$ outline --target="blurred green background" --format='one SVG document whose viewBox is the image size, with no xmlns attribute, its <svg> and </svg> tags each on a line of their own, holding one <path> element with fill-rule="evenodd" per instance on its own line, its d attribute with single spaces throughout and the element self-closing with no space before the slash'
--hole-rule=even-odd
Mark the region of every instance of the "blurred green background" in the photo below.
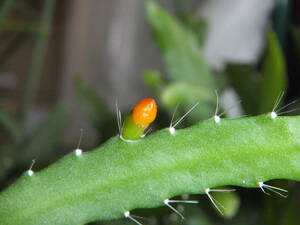
<svg viewBox="0 0 300 225">
<path fill-rule="evenodd" d="M 239 117 L 271 112 L 280 93 L 285 92 L 280 106 L 290 104 L 278 113 L 285 115 L 298 114 L 300 105 L 296 101 L 300 94 L 300 2 L 296 0 L 164 0 L 157 1 L 123 0 L 104 1 L 91 0 L 86 1 L 74 0 L 1 0 L 0 8 L 0 190 L 6 189 L 35 160 L 34 171 L 43 168 L 77 147 L 81 128 L 83 132 L 81 148 L 87 151 L 97 146 L 118 132 L 114 106 L 117 101 L 124 116 L 137 101 L 145 97 L 154 97 L 159 105 L 158 117 L 150 132 L 168 126 L 176 107 L 175 119 L 180 117 L 194 105 L 200 103 L 179 126 L 185 127 L 214 115 L 217 102 L 216 91 L 219 99 L 219 113 L 224 113 L 223 117 Z M 213 196 L 225 207 L 223 216 L 219 214 L 205 196 L 190 196 L 190 199 L 199 199 L 200 205 L 178 205 L 178 209 L 187 217 L 183 223 L 167 206 L 156 209 L 138 210 L 132 214 L 146 217 L 140 220 L 145 224 L 160 225 L 171 225 L 175 224 L 202 225 L 227 224 L 236 225 L 300 225 L 300 198 L 299 183 L 280 180 L 271 183 L 289 190 L 289 196 L 285 199 L 275 195 L 264 195 L 259 189 L 239 189 L 233 193 L 219 193 Z M 130 220 L 92 223 L 106 225 L 133 224 Z"/>
</svg>

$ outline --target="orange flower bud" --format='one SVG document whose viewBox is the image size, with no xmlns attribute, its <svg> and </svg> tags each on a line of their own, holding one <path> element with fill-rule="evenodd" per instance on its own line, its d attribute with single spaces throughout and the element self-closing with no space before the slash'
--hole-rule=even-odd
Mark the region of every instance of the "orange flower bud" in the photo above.
<svg viewBox="0 0 300 225">
<path fill-rule="evenodd" d="M 145 127 L 155 120 L 157 113 L 157 105 L 154 99 L 150 98 L 146 98 L 137 103 L 133 109 L 132 114 L 131 112 L 131 117 L 134 123 L 143 127 Z"/>
</svg>

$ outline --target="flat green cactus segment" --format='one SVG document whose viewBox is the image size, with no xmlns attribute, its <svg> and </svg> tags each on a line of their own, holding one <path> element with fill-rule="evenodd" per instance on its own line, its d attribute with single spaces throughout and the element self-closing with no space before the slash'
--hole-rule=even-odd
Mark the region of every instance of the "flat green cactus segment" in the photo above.
<svg viewBox="0 0 300 225">
<path fill-rule="evenodd" d="M 279 117 L 272 119 L 267 115 L 236 119 L 223 119 L 217 125 L 212 118 L 185 129 L 177 130 L 172 136 L 167 129 L 161 130 L 145 138 L 132 143 L 124 142 L 117 137 L 113 137 L 103 145 L 93 151 L 85 152 L 78 157 L 72 152 L 54 164 L 30 177 L 25 173 L 12 185 L 0 194 L 0 225 L 76 225 L 98 220 L 110 220 L 124 217 L 123 212 L 138 208 L 148 208 L 162 206 L 164 199 L 187 193 L 204 193 L 205 188 L 212 188 L 220 186 L 233 185 L 248 187 L 257 187 L 257 182 L 275 179 L 287 179 L 300 180 L 300 116 L 292 117 Z"/>
</svg>

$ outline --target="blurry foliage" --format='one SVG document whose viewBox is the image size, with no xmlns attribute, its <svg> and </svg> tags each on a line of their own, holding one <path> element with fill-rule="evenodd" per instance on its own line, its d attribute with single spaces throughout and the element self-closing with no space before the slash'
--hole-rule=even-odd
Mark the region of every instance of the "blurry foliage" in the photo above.
<svg viewBox="0 0 300 225">
<path fill-rule="evenodd" d="M 218 202 L 222 203 L 223 208 L 222 206 L 221 208 L 224 218 L 230 219 L 236 215 L 240 205 L 240 199 L 238 195 L 234 192 L 230 192 L 225 194 L 220 192 L 216 192 L 212 194 L 215 200 Z"/>
<path fill-rule="evenodd" d="M 49 114 L 48 118 L 28 134 L 23 126 L 22 122 L 12 117 L 10 113 L 6 112 L 4 109 L 0 109 L 0 120 L 1 128 L 7 132 L 8 138 L 5 142 L 2 139 L 1 152 L 1 159 L 3 160 L 0 164 L 1 168 L 0 181 L 7 175 L 7 173 L 18 168 L 27 168 L 32 159 L 37 159 L 40 166 L 47 164 L 53 159 L 53 152 L 55 148 L 60 141 L 63 133 L 68 123 L 69 112 L 62 106 L 58 105 Z M 6 164 L 4 161 L 10 161 Z"/>
<path fill-rule="evenodd" d="M 96 128 L 97 134 L 97 144 L 101 143 L 106 140 L 112 136 L 116 134 L 117 129 L 117 125 L 116 118 L 114 113 L 110 111 L 108 106 L 96 91 L 90 88 L 84 80 L 78 77 L 74 80 L 76 96 L 78 100 L 85 110 L 92 124 Z"/>
<path fill-rule="evenodd" d="M 157 95 L 162 92 L 166 85 L 166 81 L 163 79 L 162 75 L 159 71 L 155 70 L 151 69 L 153 70 L 146 70 L 144 73 L 144 80 L 145 84 L 149 87 L 149 89 Z"/>
<path fill-rule="evenodd" d="M 53 154 L 55 149 L 60 142 L 64 131 L 68 124 L 69 112 L 63 105 L 55 105 L 49 112 L 46 120 L 41 122 L 37 127 L 28 127 L 28 119 L 35 104 L 38 91 L 40 87 L 40 80 L 42 68 L 48 44 L 48 40 L 51 28 L 51 24 L 56 2 L 55 0 L 44 0 L 41 11 L 31 6 L 30 2 L 24 1 L 5 0 L 1 2 L 0 13 L 0 28 L 2 32 L 11 34 L 12 38 L 0 54 L 0 66 L 4 64 L 9 57 L 30 38 L 34 39 L 35 43 L 23 98 L 22 101 L 21 115 L 15 115 L 3 108 L 0 108 L 0 119 L 1 131 L 4 135 L 1 137 L 0 180 L 4 183 L 10 183 L 16 174 L 11 174 L 15 171 L 27 169 L 34 158 L 38 161 L 38 167 L 44 166 L 56 158 L 58 154 Z M 12 12 L 21 14 L 24 20 L 18 20 L 11 16 Z M 36 29 L 31 28 L 36 27 Z"/>
<path fill-rule="evenodd" d="M 258 110 L 259 110 L 257 106 L 259 99 L 257 95 L 261 89 L 261 75 L 250 65 L 228 64 L 226 70 L 226 75 L 228 79 L 228 83 L 233 87 L 237 94 L 241 97 L 242 101 L 241 103 L 244 111 L 250 114 L 254 115 L 258 114 Z"/>
<path fill-rule="evenodd" d="M 261 61 L 261 65 L 244 65 L 230 64 L 224 72 L 225 76 L 216 76 L 206 63 L 204 59 L 201 55 L 202 49 L 202 45 L 205 39 L 206 26 L 204 22 L 183 12 L 179 12 L 180 18 L 176 18 L 152 1 L 146 2 L 147 13 L 147 17 L 155 40 L 161 52 L 166 65 L 169 80 L 164 83 L 164 88 L 160 87 L 162 82 L 158 82 L 160 73 L 151 70 L 145 73 L 145 83 L 153 90 L 165 107 L 171 116 L 175 106 L 179 104 L 179 111 L 183 112 L 188 110 L 194 103 L 199 102 L 201 106 L 196 108 L 189 117 L 190 123 L 212 116 L 215 108 L 216 102 L 215 89 L 222 95 L 223 90 L 231 86 L 241 98 L 244 113 L 253 115 L 272 110 L 273 105 L 279 93 L 286 89 L 285 60 L 278 40 L 274 31 L 269 31 L 267 35 L 266 49 Z"/>
<path fill-rule="evenodd" d="M 182 24 L 176 19 L 152 1 L 147 1 L 146 4 L 148 21 L 149 21 L 153 34 L 153 36 L 160 49 L 166 64 L 168 73 L 171 80 L 183 80 L 188 82 L 195 83 L 208 88 L 208 89 L 216 87 L 215 80 L 211 73 L 210 69 L 201 55 L 200 50 L 200 45 L 194 32 Z"/>
<path fill-rule="evenodd" d="M 295 26 L 291 28 L 292 38 L 295 46 L 298 53 L 299 58 L 300 56 L 300 27 L 297 27 Z"/>
<path fill-rule="evenodd" d="M 284 91 L 286 88 L 286 75 L 285 60 L 278 40 L 275 33 L 273 31 L 269 31 L 267 35 L 265 55 L 262 58 L 262 65 L 260 70 L 251 65 L 243 65 L 231 64 L 227 66 L 226 75 L 230 84 L 241 98 L 244 111 L 248 114 L 255 115 L 271 111 L 280 92 Z"/>
<path fill-rule="evenodd" d="M 201 54 L 200 40 L 205 26 L 204 23 L 195 21 L 192 17 L 186 19 L 188 25 L 181 22 L 162 8 L 152 1 L 147 1 L 146 4 L 147 17 L 153 34 L 153 37 L 160 49 L 167 68 L 169 81 L 165 88 L 160 90 L 158 95 L 171 116 L 174 107 L 179 104 L 179 111 L 187 111 L 194 103 L 199 102 L 203 107 L 198 107 L 194 110 L 189 118 L 190 121 L 196 121 L 200 118 L 206 118 L 212 114 L 214 110 L 215 95 L 213 90 L 217 89 L 218 84 L 209 67 L 205 62 Z M 190 94 L 184 90 L 191 90 Z M 149 84 L 149 74 L 147 78 Z M 193 31 L 191 27 L 195 28 Z"/>
</svg>

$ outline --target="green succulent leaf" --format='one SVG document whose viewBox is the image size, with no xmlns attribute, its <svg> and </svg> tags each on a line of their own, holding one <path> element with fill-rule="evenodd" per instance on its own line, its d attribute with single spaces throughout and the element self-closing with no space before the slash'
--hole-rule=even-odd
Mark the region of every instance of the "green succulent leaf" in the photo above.
<svg viewBox="0 0 300 225">
<path fill-rule="evenodd" d="M 110 220 L 124 218 L 124 211 L 140 208 L 151 208 L 165 205 L 163 201 L 182 194 L 203 194 L 207 188 L 213 188 L 230 185 L 252 188 L 258 188 L 258 182 L 263 182 L 273 179 L 287 179 L 300 180 L 300 116 L 280 117 L 273 119 L 268 115 L 235 119 L 223 119 L 218 123 L 211 119 L 199 123 L 185 129 L 177 130 L 172 136 L 168 129 L 164 129 L 136 142 L 125 142 L 115 136 L 95 150 L 77 155 L 73 152 L 67 155 L 47 168 L 30 176 L 26 172 L 12 185 L 0 194 L 0 224 L 11 225 L 77 225 L 99 220 Z"/>
</svg>

